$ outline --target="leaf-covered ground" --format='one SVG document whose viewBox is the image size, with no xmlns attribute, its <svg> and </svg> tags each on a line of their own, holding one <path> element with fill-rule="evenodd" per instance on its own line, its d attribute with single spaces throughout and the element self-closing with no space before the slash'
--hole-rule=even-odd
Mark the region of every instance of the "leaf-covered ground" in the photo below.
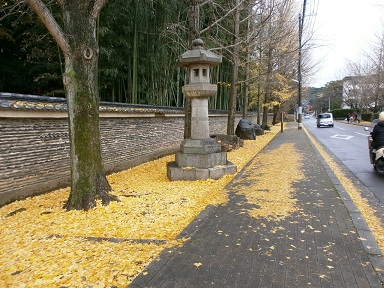
<svg viewBox="0 0 384 288">
<path fill-rule="evenodd" d="M 226 176 L 219 180 L 185 181 L 170 182 L 166 175 L 166 163 L 174 160 L 175 156 L 171 155 L 133 168 L 122 172 L 109 175 L 108 179 L 113 189 L 113 194 L 118 196 L 121 202 L 114 202 L 104 207 L 100 205 L 89 211 L 64 211 L 62 207 L 68 197 L 69 190 L 65 189 L 15 202 L 0 208 L 1 227 L 0 242 L 0 287 L 125 287 L 165 248 L 184 243 L 173 239 L 209 204 L 216 205 L 227 202 L 227 196 L 223 189 L 234 175 Z M 244 147 L 228 153 L 228 159 L 237 165 L 239 172 L 279 131 L 281 127 L 275 126 L 263 136 L 258 136 L 256 141 L 245 141 Z"/>
<path fill-rule="evenodd" d="M 165 248 L 183 244 L 184 239 L 176 242 L 175 238 L 208 204 L 215 205 L 226 203 L 227 195 L 223 188 L 234 176 L 227 176 L 219 180 L 189 181 L 168 181 L 166 174 L 166 163 L 174 160 L 174 156 L 168 156 L 116 174 L 108 175 L 108 179 L 113 189 L 113 194 L 117 195 L 122 202 L 114 202 L 104 207 L 100 205 L 89 211 L 64 211 L 62 207 L 68 196 L 69 190 L 65 189 L 15 202 L 0 208 L 1 227 L 0 238 L 0 287 L 125 287 Z M 258 189 L 269 193 L 250 194 L 247 189 L 239 189 L 238 193 L 242 193 L 249 203 L 257 204 L 260 208 L 245 211 L 251 216 L 277 220 L 287 216 L 297 209 L 291 183 L 301 180 L 296 166 L 277 176 L 273 173 L 274 181 L 269 181 L 268 176 L 274 165 L 281 165 L 267 154 L 260 157 L 262 163 L 256 173 L 266 175 L 258 184 Z M 361 194 L 327 153 L 312 140 L 363 214 L 381 248 L 384 249 L 384 231 L 381 223 Z M 245 141 L 245 147 L 228 153 L 229 160 L 237 165 L 239 171 L 280 131 L 277 126 L 255 141 Z M 292 157 L 300 158 L 293 146 L 286 144 L 282 149 Z M 202 263 L 194 263 L 198 267 Z M 250 174 L 251 178 L 258 176 Z"/>
<path fill-rule="evenodd" d="M 257 208 L 253 208 L 247 211 L 250 216 L 256 218 L 263 218 L 271 220 L 281 220 L 290 215 L 298 209 L 296 206 L 296 200 L 292 186 L 294 182 L 302 180 L 303 176 L 300 172 L 302 156 L 296 151 L 293 144 L 283 144 L 272 153 L 263 154 L 258 156 L 256 165 L 257 169 L 251 169 L 251 172 L 241 178 L 257 179 L 257 190 L 250 189 L 246 186 L 236 186 L 237 193 L 244 195 L 250 204 L 255 204 Z M 289 169 L 281 169 L 281 167 L 286 167 L 286 157 L 276 157 L 276 155 L 290 155 L 291 159 L 296 159 L 299 161 L 291 161 Z M 274 172 L 279 170 L 279 174 Z"/>
</svg>

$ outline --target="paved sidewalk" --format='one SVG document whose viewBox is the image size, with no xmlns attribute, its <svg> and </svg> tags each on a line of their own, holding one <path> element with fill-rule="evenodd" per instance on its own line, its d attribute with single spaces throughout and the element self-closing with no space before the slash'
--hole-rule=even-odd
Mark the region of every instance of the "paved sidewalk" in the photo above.
<svg viewBox="0 0 384 288">
<path fill-rule="evenodd" d="M 256 163 L 258 156 L 226 186 L 231 199 L 227 204 L 217 207 L 209 206 L 178 237 L 191 237 L 182 247 L 166 250 L 161 255 L 159 261 L 154 261 L 128 286 L 132 288 L 141 287 L 279 287 L 382 287 L 384 268 L 381 252 L 359 212 L 330 169 L 315 149 L 304 130 L 298 130 L 296 123 L 289 123 L 283 133 L 276 136 L 259 154 L 272 153 L 285 143 L 293 143 L 297 152 L 303 157 L 302 171 L 304 180 L 294 183 L 297 204 L 301 209 L 280 222 L 253 218 L 243 211 L 247 204 L 245 197 L 235 192 L 239 184 L 257 191 L 257 180 L 246 176 L 258 169 Z M 286 158 L 288 164 L 280 169 L 290 169 L 290 161 L 299 161 L 290 155 L 275 155 Z"/>
</svg>

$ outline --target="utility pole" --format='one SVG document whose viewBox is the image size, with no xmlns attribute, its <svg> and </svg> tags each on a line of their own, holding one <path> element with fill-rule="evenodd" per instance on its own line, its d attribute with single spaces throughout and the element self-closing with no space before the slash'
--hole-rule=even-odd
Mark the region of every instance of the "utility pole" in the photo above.
<svg viewBox="0 0 384 288">
<path fill-rule="evenodd" d="M 304 20 L 306 4 L 306 0 L 304 0 L 302 14 L 299 14 L 299 39 L 298 60 L 298 130 L 302 129 L 302 62 L 302 36 Z"/>
</svg>

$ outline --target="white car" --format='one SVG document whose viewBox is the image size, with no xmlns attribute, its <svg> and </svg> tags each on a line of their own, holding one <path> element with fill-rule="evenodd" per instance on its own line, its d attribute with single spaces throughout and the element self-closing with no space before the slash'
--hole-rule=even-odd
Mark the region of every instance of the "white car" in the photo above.
<svg viewBox="0 0 384 288">
<path fill-rule="evenodd" d="M 317 127 L 320 128 L 322 126 L 330 127 L 334 127 L 334 122 L 332 113 L 322 113 L 317 116 Z"/>
</svg>

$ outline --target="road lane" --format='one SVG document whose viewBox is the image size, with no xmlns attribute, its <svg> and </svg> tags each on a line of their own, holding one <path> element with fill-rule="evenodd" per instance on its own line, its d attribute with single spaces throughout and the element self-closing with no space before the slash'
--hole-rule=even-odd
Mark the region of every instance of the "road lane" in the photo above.
<svg viewBox="0 0 384 288">
<path fill-rule="evenodd" d="M 376 173 L 375 172 L 370 162 L 369 157 L 367 136 L 369 135 L 369 132 L 365 131 L 363 126 L 353 125 L 339 122 L 335 122 L 334 128 L 317 128 L 315 118 L 311 118 L 304 121 L 304 125 L 309 132 L 324 146 L 336 156 L 351 172 L 358 179 L 384 204 L 384 178 Z"/>
</svg>

